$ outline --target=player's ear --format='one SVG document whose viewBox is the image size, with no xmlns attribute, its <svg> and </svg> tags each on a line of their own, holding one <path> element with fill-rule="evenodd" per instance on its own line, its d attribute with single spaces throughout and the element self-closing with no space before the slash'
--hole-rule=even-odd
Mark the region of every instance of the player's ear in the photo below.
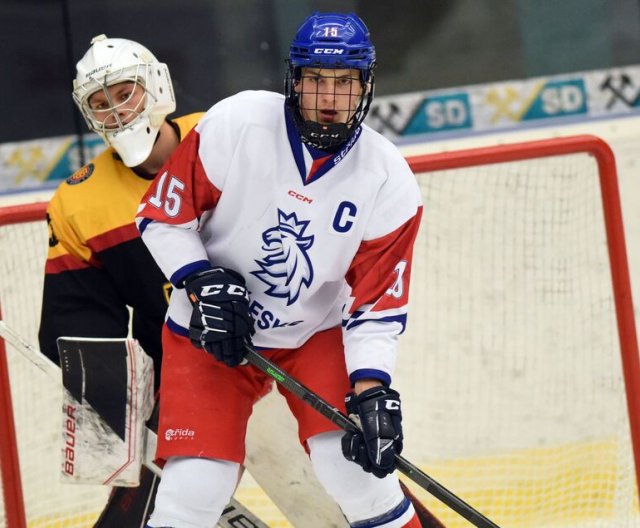
<svg viewBox="0 0 640 528">
<path fill-rule="evenodd" d="M 362 87 L 362 97 L 368 97 L 371 92 L 373 88 L 372 84 L 370 81 L 366 81 L 360 83 Z"/>
<path fill-rule="evenodd" d="M 302 91 L 303 68 L 296 68 L 294 71 L 294 77 L 292 83 L 293 89 L 295 93 L 301 93 Z"/>
</svg>

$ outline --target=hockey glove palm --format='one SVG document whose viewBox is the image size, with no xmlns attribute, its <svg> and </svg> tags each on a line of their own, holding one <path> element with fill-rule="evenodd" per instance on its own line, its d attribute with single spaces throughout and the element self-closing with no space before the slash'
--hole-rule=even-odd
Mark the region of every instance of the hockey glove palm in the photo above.
<svg viewBox="0 0 640 528">
<path fill-rule="evenodd" d="M 205 350 L 230 367 L 234 367 L 242 363 L 245 353 L 245 344 L 250 344 L 254 332 L 252 319 L 250 313 L 248 294 L 244 279 L 235 271 L 223 268 L 217 268 L 193 274 L 185 279 L 185 288 L 193 308 L 189 330 L 189 337 L 194 346 Z"/>
<path fill-rule="evenodd" d="M 350 393 L 345 398 L 347 412 L 351 419 L 361 427 L 361 432 L 347 432 L 342 438 L 342 450 L 345 458 L 359 464 L 367 472 L 373 473 L 377 478 L 382 478 L 394 471 L 395 467 L 395 455 L 401 453 L 403 445 L 400 399 L 398 392 L 387 387 L 380 386 L 368 389 L 357 395 Z"/>
</svg>

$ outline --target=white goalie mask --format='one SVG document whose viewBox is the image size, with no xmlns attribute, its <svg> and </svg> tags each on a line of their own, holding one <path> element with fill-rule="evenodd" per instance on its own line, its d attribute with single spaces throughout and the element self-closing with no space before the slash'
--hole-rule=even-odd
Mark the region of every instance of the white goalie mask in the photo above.
<svg viewBox="0 0 640 528">
<path fill-rule="evenodd" d="M 132 167 L 139 165 L 149 157 L 161 126 L 167 115 L 175 111 L 176 105 L 171 79 L 167 65 L 159 62 L 147 48 L 131 40 L 116 38 L 108 38 L 103 34 L 92 39 L 90 48 L 76 66 L 77 74 L 74 83 L 73 98 L 83 115 L 90 129 L 94 131 L 116 150 L 126 165 Z M 115 85 L 123 85 L 119 88 L 108 90 Z"/>
</svg>

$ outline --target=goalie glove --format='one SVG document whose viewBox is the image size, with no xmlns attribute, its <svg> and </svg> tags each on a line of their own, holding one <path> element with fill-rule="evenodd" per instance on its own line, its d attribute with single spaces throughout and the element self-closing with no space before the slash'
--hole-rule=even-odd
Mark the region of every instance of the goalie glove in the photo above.
<svg viewBox="0 0 640 528">
<path fill-rule="evenodd" d="M 235 271 L 223 268 L 214 269 L 196 273 L 187 277 L 183 283 L 193 308 L 189 330 L 190 340 L 195 347 L 203 349 L 230 367 L 234 367 L 244 362 L 245 344 L 251 344 L 251 337 L 254 333 L 253 320 L 250 314 L 248 293 L 243 278 Z"/>
<path fill-rule="evenodd" d="M 347 414 L 362 430 L 358 432 L 347 432 L 342 438 L 342 449 L 344 457 L 358 464 L 367 472 L 373 473 L 377 478 L 383 478 L 395 470 L 395 456 L 401 453 L 403 445 L 400 398 L 398 392 L 387 387 L 380 386 L 367 389 L 360 394 L 348 393 L 345 399 Z"/>
</svg>

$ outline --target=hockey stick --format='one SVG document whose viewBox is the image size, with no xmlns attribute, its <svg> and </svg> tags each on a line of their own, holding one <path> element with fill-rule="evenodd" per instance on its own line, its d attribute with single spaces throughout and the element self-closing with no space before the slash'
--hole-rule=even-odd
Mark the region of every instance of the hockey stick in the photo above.
<svg viewBox="0 0 640 528">
<path fill-rule="evenodd" d="M 245 357 L 247 361 L 279 383 L 293 394 L 301 399 L 345 431 L 358 432 L 358 428 L 348 417 L 285 372 L 272 362 L 257 352 L 252 347 L 247 345 Z M 439 500 L 478 528 L 500 528 L 495 523 L 422 471 L 417 467 L 399 455 L 395 455 L 396 468 Z"/>
<path fill-rule="evenodd" d="M 405 497 L 407 497 L 413 505 L 415 511 L 422 528 L 446 528 L 442 522 L 424 506 L 405 484 L 400 480 L 400 485 Z"/>
<path fill-rule="evenodd" d="M 62 378 L 59 366 L 54 363 L 37 349 L 28 343 L 4 321 L 0 319 L 0 337 L 10 344 L 19 353 L 53 380 L 61 384 Z M 232 498 L 230 502 L 224 509 L 217 526 L 221 528 L 269 528 L 266 524 L 239 502 Z M 161 475 L 161 470 L 153 461 L 153 454 L 155 453 L 156 433 L 150 429 L 146 427 L 146 445 L 144 451 L 143 464 L 149 468 L 156 475 Z"/>
</svg>

